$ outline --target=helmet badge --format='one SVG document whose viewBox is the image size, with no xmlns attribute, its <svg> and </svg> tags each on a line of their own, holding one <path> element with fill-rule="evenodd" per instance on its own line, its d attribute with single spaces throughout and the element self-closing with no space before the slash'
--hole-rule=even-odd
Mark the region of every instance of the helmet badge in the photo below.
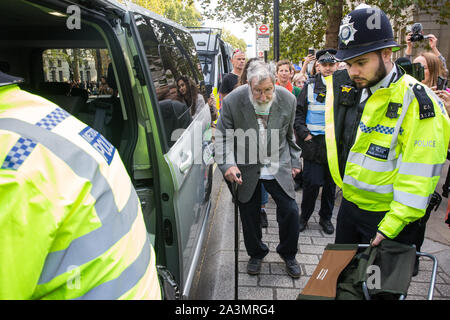
<svg viewBox="0 0 450 320">
<path fill-rule="evenodd" d="M 342 19 L 342 22 L 340 28 L 339 35 L 340 41 L 346 45 L 350 42 L 355 40 L 354 36 L 357 31 L 354 27 L 354 22 L 350 22 L 351 16 L 348 15 Z"/>
</svg>

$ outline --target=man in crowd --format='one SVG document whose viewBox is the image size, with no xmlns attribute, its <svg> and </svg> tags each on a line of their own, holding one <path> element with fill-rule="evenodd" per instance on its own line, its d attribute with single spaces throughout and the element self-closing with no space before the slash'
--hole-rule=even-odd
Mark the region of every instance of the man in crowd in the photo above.
<svg viewBox="0 0 450 320">
<path fill-rule="evenodd" d="M 303 180 L 303 197 L 301 206 L 300 227 L 300 232 L 304 231 L 307 225 L 308 221 L 314 210 L 320 187 L 322 186 L 321 207 L 319 213 L 320 218 L 319 223 L 322 227 L 325 233 L 330 234 L 334 233 L 334 227 L 331 220 L 335 199 L 335 185 L 329 171 L 327 159 L 325 140 L 325 102 L 326 90 L 324 77 L 332 75 L 337 69 L 338 63 L 334 56 L 337 51 L 333 49 L 319 50 L 316 54 L 319 73 L 312 78 L 301 92 L 297 100 L 297 107 L 295 123 L 294 127 L 302 150 L 303 164 L 304 166 L 302 174 Z"/>
<path fill-rule="evenodd" d="M 232 72 L 227 74 L 223 79 L 222 83 L 219 89 L 219 94 L 221 95 L 221 99 L 225 98 L 225 96 L 229 94 L 235 87 L 244 69 L 246 61 L 246 57 L 245 53 L 238 49 L 233 52 L 231 63 L 232 61 L 233 68 Z"/>
<path fill-rule="evenodd" d="M 260 225 L 261 184 L 270 193 L 277 206 L 276 214 L 279 225 L 280 243 L 277 247 L 277 251 L 285 262 L 288 274 L 294 278 L 300 277 L 300 268 L 295 258 L 298 244 L 298 207 L 295 200 L 293 177 L 300 172 L 300 149 L 295 143 L 293 128 L 296 103 L 295 97 L 288 91 L 282 87 L 275 85 L 275 76 L 264 62 L 256 61 L 249 65 L 247 76 L 248 83 L 237 88 L 224 99 L 221 113 L 217 123 L 215 157 L 219 168 L 229 182 L 238 184 L 237 197 L 246 249 L 250 259 L 247 266 L 247 272 L 252 275 L 260 274 L 262 260 L 269 253 L 269 248 L 262 241 L 262 233 Z M 235 137 L 238 141 L 234 144 Z"/>
<path fill-rule="evenodd" d="M 450 130 L 450 122 L 443 105 L 430 89 L 405 73 L 392 62 L 392 52 L 399 47 L 394 40 L 391 24 L 383 11 L 373 8 L 360 8 L 349 13 L 341 22 L 336 58 L 347 63 L 347 70 L 337 71 L 327 80 L 326 117 L 326 138 L 329 167 L 335 182 L 343 191 L 343 199 L 338 213 L 335 243 L 372 243 L 375 247 L 385 238 L 408 244 L 414 244 L 420 220 L 424 215 L 446 159 Z M 379 27 L 373 28 L 366 23 L 375 15 L 379 18 Z"/>
</svg>

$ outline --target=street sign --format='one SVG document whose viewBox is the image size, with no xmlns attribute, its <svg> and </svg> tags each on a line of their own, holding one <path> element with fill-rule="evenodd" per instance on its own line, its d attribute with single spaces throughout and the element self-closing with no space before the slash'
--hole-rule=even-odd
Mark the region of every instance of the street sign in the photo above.
<svg viewBox="0 0 450 320">
<path fill-rule="evenodd" d="M 259 24 L 257 31 L 259 36 L 260 35 L 269 35 L 270 33 L 269 26 L 266 24 L 262 24 L 260 26 Z"/>
<path fill-rule="evenodd" d="M 257 25 L 257 29 L 256 46 L 257 51 L 269 51 L 270 49 L 270 41 L 269 43 L 270 31 L 269 26 L 266 24 L 259 24 L 261 25 Z"/>
<path fill-rule="evenodd" d="M 269 35 L 265 36 L 258 36 L 257 41 L 257 50 L 264 51 L 269 51 L 270 49 L 270 42 Z"/>
</svg>

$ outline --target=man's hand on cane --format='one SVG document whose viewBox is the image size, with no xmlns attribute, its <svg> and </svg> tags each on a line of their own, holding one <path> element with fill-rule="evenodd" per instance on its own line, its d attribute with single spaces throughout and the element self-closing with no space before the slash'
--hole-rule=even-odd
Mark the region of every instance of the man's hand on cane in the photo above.
<svg viewBox="0 0 450 320">
<path fill-rule="evenodd" d="M 243 182 L 241 173 L 237 166 L 233 166 L 229 168 L 226 171 L 224 175 L 227 180 L 232 183 L 236 182 L 237 184 L 241 185 Z"/>
</svg>

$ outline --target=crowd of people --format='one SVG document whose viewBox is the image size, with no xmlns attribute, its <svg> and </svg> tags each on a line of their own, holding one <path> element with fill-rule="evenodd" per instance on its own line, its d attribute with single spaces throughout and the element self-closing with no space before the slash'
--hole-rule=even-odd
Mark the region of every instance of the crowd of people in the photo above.
<svg viewBox="0 0 450 320">
<path fill-rule="evenodd" d="M 300 269 L 296 258 L 299 233 L 305 230 L 315 207 L 320 188 L 322 192 L 319 214 L 319 224 L 327 235 L 336 232 L 335 243 L 370 243 L 376 247 L 385 239 L 392 239 L 401 243 L 414 244 L 420 250 L 430 210 L 432 196 L 446 158 L 450 132 L 450 90 L 438 82 L 448 78 L 446 61 L 437 48 L 437 38 L 433 35 L 427 36 L 431 50 L 412 57 L 411 33 L 407 35 L 406 59 L 409 65 L 423 70 L 423 76 L 411 72 L 400 59 L 394 62 L 392 53 L 400 47 L 394 39 L 391 25 L 386 15 L 380 10 L 382 29 L 370 30 L 364 23 L 368 20 L 367 10 L 357 9 L 348 14 L 341 22 L 338 49 L 322 49 L 305 57 L 301 70 L 295 70 L 292 61 L 282 60 L 275 63 L 265 63 L 255 58 L 246 61 L 244 52 L 237 50 L 233 53 L 233 73 L 226 75 L 219 91 L 222 101 L 216 134 L 216 160 L 227 182 L 238 185 L 238 203 L 248 257 L 247 272 L 252 275 L 259 274 L 262 260 L 269 250 L 262 240 L 261 228 L 268 227 L 265 209 L 269 193 L 275 201 L 280 243 L 276 250 L 286 263 L 287 273 L 294 278 L 300 277 Z M 277 162 L 258 159 L 258 163 L 237 163 L 237 152 L 251 152 L 253 142 L 260 148 L 269 148 L 267 141 L 273 129 L 281 132 Z M 232 140 L 224 132 L 239 129 L 257 131 L 259 139 L 250 142 L 238 151 L 231 146 Z M 343 192 L 343 199 L 337 217 L 336 231 L 331 221 L 336 195 L 336 184 Z M 302 188 L 303 192 L 300 211 L 295 201 L 295 191 Z M 414 273 L 419 271 L 417 258 Z M 239 159 L 249 159 L 241 154 Z M 235 159 L 231 163 L 223 159 Z"/>
</svg>

